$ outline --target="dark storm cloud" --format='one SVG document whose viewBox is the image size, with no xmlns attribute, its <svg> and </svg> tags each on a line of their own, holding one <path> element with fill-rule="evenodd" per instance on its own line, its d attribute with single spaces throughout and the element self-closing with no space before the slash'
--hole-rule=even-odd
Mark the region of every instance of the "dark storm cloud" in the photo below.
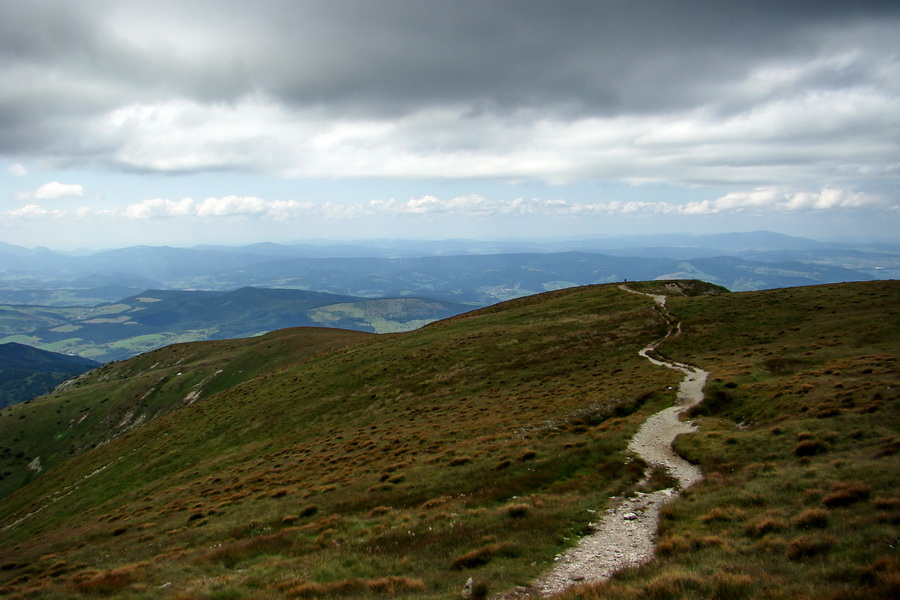
<svg viewBox="0 0 900 600">
<path fill-rule="evenodd" d="M 899 7 L 891 2 L 759 2 L 481 1 L 337 0 L 317 2 L 287 0 L 174 2 L 28 1 L 0 0 L 0 72 L 6 85 L 0 91 L 0 153 L 48 156 L 68 160 L 113 154 L 116 147 L 141 135 L 126 126 L 99 132 L 96 120 L 125 107 L 183 101 L 211 107 L 234 106 L 251 97 L 266 98 L 288 114 L 303 112 L 306 117 L 392 120 L 434 108 L 453 108 L 483 128 L 490 118 L 521 121 L 625 117 L 661 118 L 700 108 L 716 119 L 752 112 L 766 103 L 850 89 L 866 89 L 895 99 L 900 92 L 897 71 Z M 885 131 L 883 120 L 854 123 L 858 131 Z M 441 138 L 440 132 L 424 127 L 421 139 Z M 449 148 L 461 144 L 452 131 L 444 135 Z M 200 163 L 220 167 L 233 161 L 212 158 Z M 505 142 L 501 132 L 496 146 L 501 153 Z M 416 139 L 398 142 L 415 149 Z"/>
<path fill-rule="evenodd" d="M 269 2 L 256 4 L 250 13 L 242 3 L 216 4 L 223 33 L 231 38 L 206 64 L 211 72 L 227 71 L 226 63 L 242 64 L 249 81 L 220 77 L 223 96 L 243 91 L 248 84 L 296 105 L 317 104 L 338 110 L 403 112 L 434 104 L 469 104 L 476 108 L 504 110 L 538 107 L 601 114 L 672 110 L 716 100 L 710 97 L 766 59 L 809 61 L 833 44 L 842 31 L 892 14 L 882 5 L 825 5 L 811 3 L 613 2 L 405 2 L 340 1 L 323 3 Z M 861 72 L 835 73 L 832 77 L 864 81 L 868 74 Z M 854 45 L 868 40 L 849 40 Z"/>
</svg>

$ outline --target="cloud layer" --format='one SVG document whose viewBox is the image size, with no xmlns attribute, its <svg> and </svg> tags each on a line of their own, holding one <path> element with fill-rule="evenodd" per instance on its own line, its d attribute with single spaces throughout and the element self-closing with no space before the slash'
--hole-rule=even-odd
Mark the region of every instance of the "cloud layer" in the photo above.
<svg viewBox="0 0 900 600">
<path fill-rule="evenodd" d="M 280 221 L 308 218 L 327 219 L 353 219 L 399 215 L 447 215 L 469 217 L 503 217 L 514 216 L 547 217 L 622 215 L 709 215 L 735 213 L 758 215 L 799 211 L 825 212 L 838 210 L 875 209 L 897 212 L 900 206 L 876 197 L 829 188 L 816 192 L 787 192 L 773 188 L 759 188 L 746 192 L 731 193 L 716 199 L 676 204 L 665 202 L 614 201 L 591 203 L 577 203 L 560 199 L 520 198 L 509 200 L 489 199 L 476 194 L 444 199 L 433 196 L 425 196 L 404 200 L 374 200 L 364 204 L 313 203 L 232 196 L 206 198 L 202 201 L 186 198 L 177 201 L 155 198 L 113 209 L 97 209 L 86 207 L 71 209 L 47 209 L 33 203 L 7 213 L 4 217 L 19 220 L 70 219 L 100 218 L 114 220 L 246 218 Z"/>
<path fill-rule="evenodd" d="M 0 89 L 0 152 L 17 160 L 41 158 L 59 165 L 92 164 L 126 172 L 195 172 L 228 170 L 305 177 L 531 178 L 555 182 L 595 179 L 691 185 L 845 187 L 895 185 L 900 171 L 900 41 L 900 9 L 886 2 L 827 3 L 793 2 L 718 3 L 699 1 L 667 3 L 500 1 L 461 0 L 453 3 L 357 0 L 322 2 L 287 0 L 174 2 L 36 0 L 28 3 L 0 2 L 0 74 L 9 84 Z"/>
</svg>

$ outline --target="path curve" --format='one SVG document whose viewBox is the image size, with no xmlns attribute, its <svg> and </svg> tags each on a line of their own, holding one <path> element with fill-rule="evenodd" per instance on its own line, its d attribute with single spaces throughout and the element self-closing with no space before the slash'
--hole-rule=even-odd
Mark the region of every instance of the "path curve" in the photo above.
<svg viewBox="0 0 900 600">
<path fill-rule="evenodd" d="M 615 572 L 627 567 L 636 566 L 652 559 L 660 509 L 679 495 L 679 489 L 671 488 L 644 494 L 639 492 L 606 511 L 599 523 L 593 523 L 595 533 L 581 539 L 576 547 L 557 557 L 555 567 L 535 585 L 542 595 L 557 594 L 576 584 L 598 583 L 607 579 Z M 672 443 L 677 435 L 694 431 L 696 427 L 679 419 L 682 412 L 701 401 L 708 372 L 694 366 L 665 359 L 656 352 L 656 348 L 665 340 L 681 332 L 681 323 L 667 311 L 665 296 L 641 293 L 620 284 L 622 291 L 649 296 L 656 302 L 658 310 L 669 325 L 668 334 L 641 350 L 640 354 L 654 364 L 682 372 L 685 376 L 680 385 L 675 405 L 649 417 L 629 442 L 628 448 L 652 467 L 664 468 L 684 489 L 702 479 L 702 473 L 698 467 L 684 460 L 673 451 Z"/>
</svg>

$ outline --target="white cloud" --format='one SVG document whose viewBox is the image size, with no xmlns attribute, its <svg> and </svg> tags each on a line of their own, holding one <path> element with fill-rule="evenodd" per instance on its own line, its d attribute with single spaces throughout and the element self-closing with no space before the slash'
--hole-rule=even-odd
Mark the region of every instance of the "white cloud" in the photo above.
<svg viewBox="0 0 900 600">
<path fill-rule="evenodd" d="M 37 205 L 31 204 L 9 212 L 8 216 L 18 219 L 30 220 L 46 218 L 53 215 L 51 212 Z"/>
<path fill-rule="evenodd" d="M 761 187 L 750 191 L 733 192 L 714 200 L 707 200 L 690 202 L 680 207 L 678 212 L 685 214 L 715 214 L 727 212 L 802 211 L 823 211 L 872 207 L 888 207 L 888 203 L 879 197 L 863 193 L 833 188 L 826 188 L 820 191 L 807 191 L 791 192 L 772 187 Z"/>
<path fill-rule="evenodd" d="M 242 197 L 234 195 L 230 195 L 219 198 L 211 197 L 199 202 L 191 198 L 184 198 L 178 201 L 158 198 L 149 199 L 110 211 L 101 211 L 109 216 L 130 219 L 201 218 L 253 217 L 266 219 L 283 220 L 308 214 L 314 209 L 314 204 L 295 201 L 266 200 L 253 196 Z"/>
<path fill-rule="evenodd" d="M 19 177 L 27 175 L 28 171 L 24 165 L 17 163 L 8 166 L 6 170 L 8 174 Z"/>
<path fill-rule="evenodd" d="M 773 187 L 762 187 L 747 191 L 733 192 L 713 200 L 692 201 L 682 204 L 660 201 L 622 201 L 614 200 L 594 203 L 572 202 L 560 199 L 519 198 L 511 200 L 491 200 L 475 194 L 443 200 L 431 195 L 411 199 L 405 202 L 395 200 L 370 202 L 369 207 L 374 214 L 451 214 L 473 216 L 535 215 L 539 216 L 644 215 L 696 215 L 749 213 L 764 214 L 768 211 L 795 212 L 818 212 L 872 208 L 881 209 L 888 208 L 897 209 L 898 205 L 891 205 L 881 197 L 835 188 L 826 188 L 820 191 L 788 191 Z"/>
<path fill-rule="evenodd" d="M 190 198 L 186 198 L 176 202 L 164 199 L 155 198 L 147 200 L 127 206 L 117 212 L 126 218 L 131 219 L 143 219 L 177 217 L 192 216 L 194 209 L 194 201 Z"/>
<path fill-rule="evenodd" d="M 255 196 L 237 196 L 209 197 L 202 201 L 186 198 L 176 201 L 159 198 L 149 199 L 120 208 L 100 209 L 85 207 L 68 210 L 49 210 L 36 204 L 30 204 L 0 216 L 14 220 L 60 219 L 109 221 L 174 220 L 188 219 L 211 222 L 221 219 L 238 219 L 242 221 L 355 220 L 388 216 L 422 216 L 433 215 L 478 218 L 509 217 L 553 218 L 558 217 L 645 216 L 676 215 L 686 216 L 739 214 L 761 216 L 777 213 L 803 214 L 872 211 L 900 212 L 900 203 L 892 203 L 879 196 L 830 187 L 817 191 L 791 191 L 772 186 L 728 193 L 718 198 L 680 203 L 661 201 L 621 201 L 575 202 L 558 198 L 549 199 L 535 198 L 494 199 L 475 194 L 444 198 L 426 195 L 405 200 L 374 200 L 367 203 L 303 202 L 291 200 L 268 200 Z"/>
<path fill-rule="evenodd" d="M 16 199 L 21 201 L 34 200 L 52 200 L 82 198 L 86 196 L 82 185 L 78 184 L 65 184 L 55 181 L 43 184 L 36 191 L 21 193 L 16 195 Z"/>
</svg>

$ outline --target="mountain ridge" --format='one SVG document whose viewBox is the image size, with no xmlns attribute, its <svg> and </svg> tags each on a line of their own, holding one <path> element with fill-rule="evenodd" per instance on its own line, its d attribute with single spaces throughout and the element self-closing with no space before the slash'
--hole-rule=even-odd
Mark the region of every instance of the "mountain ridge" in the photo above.
<svg viewBox="0 0 900 600">
<path fill-rule="evenodd" d="M 603 284 L 524 297 L 433 323 L 411 333 L 363 336 L 227 386 L 77 456 L 0 500 L 5 564 L 0 565 L 0 593 L 149 598 L 165 589 L 186 597 L 381 597 L 388 592 L 412 598 L 445 598 L 459 593 L 469 576 L 498 593 L 526 586 L 589 529 L 594 515 L 634 492 L 661 490 L 673 485 L 661 472 L 642 482 L 643 465 L 627 452 L 627 442 L 647 416 L 673 403 L 678 376 L 650 364 L 637 353 L 670 328 L 651 300 Z M 690 411 L 700 430 L 676 439 L 678 452 L 701 467 L 706 477 L 663 511 L 655 561 L 582 593 L 589 597 L 644 597 L 674 589 L 692 589 L 700 596 L 818 597 L 849 593 L 886 598 L 897 566 L 888 543 L 897 523 L 898 456 L 898 282 L 882 281 L 705 295 L 706 283 L 685 295 L 684 282 L 628 282 L 635 290 L 669 294 L 669 310 L 682 322 L 681 332 L 657 348 L 663 355 L 709 370 L 705 401 Z M 1 411 L 0 426 L 18 430 L 39 422 L 38 411 L 97 409 L 86 400 L 60 395 Z M 154 375 L 150 366 L 172 349 L 146 359 L 146 383 L 126 396 L 140 399 Z M 127 364 L 108 365 L 128 381 Z"/>
<path fill-rule="evenodd" d="M 184 248 L 141 246 L 72 256 L 44 251 L 0 247 L 0 302 L 74 305 L 81 298 L 96 298 L 96 302 L 117 300 L 129 294 L 111 297 L 103 286 L 129 287 L 134 294 L 146 289 L 197 289 L 227 291 L 248 285 L 275 288 L 289 287 L 369 297 L 420 294 L 444 300 L 482 306 L 512 297 L 493 289 L 514 290 L 522 269 L 540 269 L 545 274 L 538 278 L 532 272 L 527 286 L 520 285 L 520 295 L 543 292 L 565 285 L 584 285 L 628 279 L 655 279 L 680 270 L 677 263 L 702 258 L 720 261 L 711 281 L 737 291 L 796 285 L 891 278 L 900 273 L 900 244 L 836 244 L 762 231 L 699 236 L 673 235 L 606 237 L 510 242 L 463 240 L 424 241 L 406 240 L 372 240 L 350 243 L 321 241 L 289 245 L 267 243 L 233 247 L 207 246 Z M 789 270 L 799 275 L 790 279 L 769 279 L 770 262 L 792 260 Z M 505 256 L 506 268 L 494 282 L 478 276 L 495 257 Z M 582 252 L 592 255 L 590 268 L 575 272 L 567 262 L 567 252 Z M 727 256 L 743 259 L 739 269 L 721 258 Z M 460 277 L 451 278 L 451 263 Z M 387 273 L 389 280 L 381 280 L 376 273 Z M 339 279 L 330 269 L 346 275 Z"/>
</svg>

